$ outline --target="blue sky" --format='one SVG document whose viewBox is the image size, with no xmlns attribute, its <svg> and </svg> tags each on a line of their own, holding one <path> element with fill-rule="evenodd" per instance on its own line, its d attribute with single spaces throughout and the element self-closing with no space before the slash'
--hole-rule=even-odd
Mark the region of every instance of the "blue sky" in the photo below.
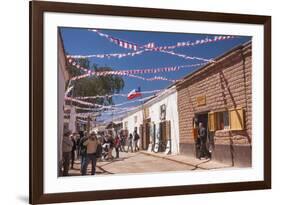
<svg viewBox="0 0 281 205">
<path fill-rule="evenodd" d="M 85 55 L 94 54 L 117 53 L 126 53 L 131 51 L 131 50 L 120 47 L 94 32 L 89 31 L 85 28 L 60 28 L 66 52 L 71 55 Z M 90 58 L 90 62 L 98 65 L 99 66 L 108 66 L 115 70 L 125 70 L 177 66 L 191 64 L 204 63 L 203 61 L 195 60 L 188 60 L 175 56 L 158 52 L 144 52 L 146 53 L 132 57 L 125 57 L 120 59 L 116 58 L 102 58 Z M 150 42 L 154 42 L 157 46 L 174 45 L 178 42 L 194 41 L 199 39 L 203 39 L 207 37 L 212 38 L 213 35 L 209 34 L 168 33 L 160 32 L 147 32 L 133 31 L 111 30 L 99 29 L 100 32 L 105 33 L 114 37 L 142 45 L 144 45 Z M 251 40 L 251 37 L 247 36 L 239 36 L 239 37 L 227 40 L 220 41 L 213 43 L 205 44 L 192 47 L 184 47 L 175 49 L 174 52 L 184 54 L 190 56 L 194 56 L 209 59 L 214 58 L 226 52 L 236 46 Z M 163 89 L 170 85 L 172 82 L 164 81 L 145 81 L 133 78 L 124 77 L 125 85 L 121 93 L 126 93 L 140 86 L 142 91 L 159 89 Z M 150 74 L 143 74 L 140 76 L 147 77 L 161 76 L 176 80 L 201 67 L 196 67 L 194 68 L 184 68 L 177 72 L 173 72 Z M 124 97 L 114 97 L 114 101 L 116 104 L 129 101 Z M 138 105 L 141 103 L 137 102 L 135 103 L 127 104 L 122 107 L 128 107 Z M 108 117 L 103 117 L 100 119 L 105 119 Z M 148 94 L 143 96 L 148 96 L 152 94 Z"/>
</svg>

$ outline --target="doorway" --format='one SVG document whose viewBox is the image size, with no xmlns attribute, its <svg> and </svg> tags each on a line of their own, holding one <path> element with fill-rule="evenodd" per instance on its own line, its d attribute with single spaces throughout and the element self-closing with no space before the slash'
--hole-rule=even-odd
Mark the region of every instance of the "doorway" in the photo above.
<svg viewBox="0 0 281 205">
<path fill-rule="evenodd" d="M 206 113 L 201 113 L 195 114 L 195 123 L 196 127 L 198 127 L 200 122 L 202 122 L 204 127 L 205 127 L 207 131 L 208 129 L 208 112 L 204 112 Z"/>
<path fill-rule="evenodd" d="M 141 124 L 139 127 L 140 142 L 140 147 L 141 145 L 140 149 L 144 149 L 144 143 L 143 145 L 144 139 L 143 140 L 144 136 L 144 126 Z"/>
<path fill-rule="evenodd" d="M 144 130 L 144 136 L 143 147 L 145 150 L 149 148 L 148 147 L 150 142 L 150 134 L 151 126 L 150 128 L 151 121 L 150 117 L 149 119 L 146 119 L 144 125 L 145 123 Z"/>
<path fill-rule="evenodd" d="M 160 139 L 166 146 L 167 144 L 167 142 L 171 142 L 171 125 L 170 121 L 166 121 L 168 120 L 160 122 Z M 161 150 L 159 151 L 163 152 L 166 150 Z"/>
<path fill-rule="evenodd" d="M 208 122 L 208 112 L 203 112 L 201 113 L 197 113 L 195 114 L 193 127 L 195 132 L 197 132 L 198 133 L 194 133 L 194 138 L 195 146 L 195 154 L 196 158 L 199 158 L 200 156 L 200 152 L 201 142 L 199 138 L 198 139 L 198 134 L 199 123 L 202 123 L 205 128 L 206 128 L 207 140 L 207 144 L 209 144 L 209 139 Z"/>
</svg>

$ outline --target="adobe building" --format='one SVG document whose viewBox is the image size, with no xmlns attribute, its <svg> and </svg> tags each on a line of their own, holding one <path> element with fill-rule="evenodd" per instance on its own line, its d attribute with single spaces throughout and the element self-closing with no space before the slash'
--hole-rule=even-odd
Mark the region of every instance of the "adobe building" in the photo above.
<svg viewBox="0 0 281 205">
<path fill-rule="evenodd" d="M 178 95 L 179 130 L 180 140 L 180 153 L 192 156 L 195 156 L 195 140 L 197 136 L 197 131 L 198 123 L 201 121 L 208 130 L 208 137 L 212 150 L 212 159 L 235 166 L 242 167 L 251 167 L 252 147 L 251 145 L 252 137 L 252 45 L 250 41 L 235 48 L 215 59 L 215 63 L 210 63 L 183 78 L 184 79 L 176 84 Z"/>
</svg>

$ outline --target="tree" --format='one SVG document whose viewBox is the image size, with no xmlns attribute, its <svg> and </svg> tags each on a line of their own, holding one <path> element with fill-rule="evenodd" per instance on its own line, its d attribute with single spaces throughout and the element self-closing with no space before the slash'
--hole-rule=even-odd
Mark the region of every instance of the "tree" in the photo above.
<svg viewBox="0 0 281 205">
<path fill-rule="evenodd" d="M 124 86 L 124 82 L 122 78 L 122 77 L 114 75 L 100 76 L 94 76 L 94 75 L 89 77 L 77 80 L 73 82 L 74 87 L 72 93 L 72 97 L 85 96 L 107 95 L 111 95 L 115 93 L 119 93 L 123 88 Z M 78 61 L 79 65 L 83 66 L 85 68 L 99 72 L 100 71 L 112 71 L 113 69 L 109 67 L 98 67 L 98 66 L 94 64 L 90 67 L 90 61 L 87 59 L 79 59 Z M 100 104 L 103 104 L 110 105 L 114 104 L 112 97 L 108 97 L 110 98 L 98 98 L 89 100 L 89 102 Z M 70 64 L 67 68 L 71 77 L 84 74 L 84 72 L 71 65 Z"/>
</svg>

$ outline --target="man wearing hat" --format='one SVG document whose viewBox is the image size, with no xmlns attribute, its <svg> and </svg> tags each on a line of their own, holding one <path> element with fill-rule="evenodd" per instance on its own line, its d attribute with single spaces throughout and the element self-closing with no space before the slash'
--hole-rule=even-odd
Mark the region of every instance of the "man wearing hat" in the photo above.
<svg viewBox="0 0 281 205">
<path fill-rule="evenodd" d="M 83 144 L 83 145 L 87 147 L 86 151 L 87 153 L 86 159 L 84 163 L 82 165 L 82 175 L 86 175 L 87 173 L 87 168 L 89 163 L 91 162 L 92 168 L 91 175 L 95 175 L 96 171 L 96 165 L 97 157 L 97 153 L 96 153 L 99 142 L 98 140 L 95 132 L 92 132 L 89 137 Z"/>
<path fill-rule="evenodd" d="M 71 153 L 73 145 L 73 143 L 70 138 L 70 136 L 71 132 L 69 130 L 65 130 L 63 138 L 62 148 L 63 154 L 63 176 L 68 176 L 68 174 L 70 163 Z"/>
</svg>

